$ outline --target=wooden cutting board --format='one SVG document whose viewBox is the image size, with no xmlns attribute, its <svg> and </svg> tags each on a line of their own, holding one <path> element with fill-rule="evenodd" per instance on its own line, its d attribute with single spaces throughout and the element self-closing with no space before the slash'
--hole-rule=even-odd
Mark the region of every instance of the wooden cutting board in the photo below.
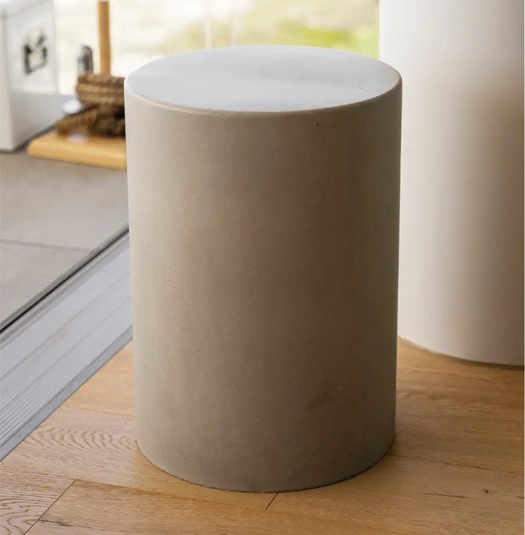
<svg viewBox="0 0 525 535">
<path fill-rule="evenodd" d="M 72 134 L 65 136 L 60 136 L 53 130 L 31 141 L 28 146 L 27 151 L 30 156 L 110 168 L 121 169 L 126 169 L 127 165 L 126 156 L 126 143 L 124 138 L 107 138 L 77 134 Z"/>
</svg>

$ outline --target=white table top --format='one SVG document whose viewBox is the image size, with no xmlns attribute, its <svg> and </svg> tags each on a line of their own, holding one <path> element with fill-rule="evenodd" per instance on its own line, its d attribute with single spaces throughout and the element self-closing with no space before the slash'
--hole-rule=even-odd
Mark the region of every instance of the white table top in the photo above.
<svg viewBox="0 0 525 535">
<path fill-rule="evenodd" d="M 393 68 L 372 58 L 337 50 L 307 47 L 275 46 L 248 46 L 221 48 L 192 52 L 159 59 L 136 70 L 126 79 L 126 89 L 146 99 L 170 106 L 200 110 L 235 112 L 290 112 L 329 108 L 354 104 L 369 100 L 388 92 L 398 84 L 400 76 Z"/>
</svg>

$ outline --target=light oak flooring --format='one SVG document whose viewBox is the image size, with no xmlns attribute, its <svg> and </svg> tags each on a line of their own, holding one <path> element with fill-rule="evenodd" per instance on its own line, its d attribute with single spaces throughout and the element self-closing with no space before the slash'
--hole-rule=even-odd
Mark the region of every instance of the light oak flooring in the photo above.
<svg viewBox="0 0 525 535">
<path fill-rule="evenodd" d="M 63 535 L 127 535 L 131 534 L 218 535 L 388 535 L 414 534 L 429 535 L 521 535 L 523 531 L 523 370 L 472 364 L 430 354 L 400 342 L 398 358 L 398 416 L 396 441 L 386 456 L 375 467 L 353 479 L 329 487 L 293 493 L 269 494 L 230 493 L 196 486 L 167 475 L 148 462 L 137 449 L 134 435 L 133 402 L 133 346 L 128 345 L 42 424 L 0 464 L 0 534 Z"/>
</svg>

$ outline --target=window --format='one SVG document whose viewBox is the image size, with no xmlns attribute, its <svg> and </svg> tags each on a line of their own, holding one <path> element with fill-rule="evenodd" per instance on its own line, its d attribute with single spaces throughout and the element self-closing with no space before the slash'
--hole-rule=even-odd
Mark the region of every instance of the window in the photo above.
<svg viewBox="0 0 525 535">
<path fill-rule="evenodd" d="M 145 63 L 162 56 L 213 46 L 264 44 L 304 45 L 343 49 L 378 57 L 378 0 L 158 0 L 151 2 L 144 0 L 111 0 L 113 72 L 118 75 L 125 75 Z M 97 65 L 96 1 L 92 0 L 55 0 L 60 67 L 60 86 L 62 92 L 73 92 L 76 75 L 75 52 L 81 44 L 89 45 L 95 50 L 95 69 Z"/>
</svg>

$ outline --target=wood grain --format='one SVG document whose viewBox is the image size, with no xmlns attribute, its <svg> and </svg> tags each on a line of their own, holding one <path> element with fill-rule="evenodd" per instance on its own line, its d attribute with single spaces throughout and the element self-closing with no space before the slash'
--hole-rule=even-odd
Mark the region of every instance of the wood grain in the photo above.
<svg viewBox="0 0 525 535">
<path fill-rule="evenodd" d="M 523 370 L 471 363 L 432 354 L 402 342 L 398 346 L 398 377 L 397 438 L 389 454 L 484 468 L 492 468 L 523 474 Z"/>
<path fill-rule="evenodd" d="M 495 468 L 523 474 L 523 406 L 519 403 L 523 398 L 523 372 L 513 369 L 504 369 L 467 363 L 452 359 L 433 355 L 400 342 L 398 362 L 397 438 L 390 453 L 399 456 L 453 463 L 485 468 Z M 133 416 L 133 356 L 131 347 L 123 351 L 66 402 L 66 406 L 123 414 Z M 500 456 L 501 448 L 508 452 L 506 456 Z"/>
<path fill-rule="evenodd" d="M 434 427 L 431 422 L 425 421 L 405 423 L 400 415 L 397 426 L 397 437 L 389 453 L 390 455 L 435 461 L 466 466 L 500 470 L 523 474 L 523 438 L 517 437 L 499 436 L 495 434 L 470 432 L 463 430 Z"/>
<path fill-rule="evenodd" d="M 132 341 L 116 355 L 100 370 L 65 402 L 63 406 L 134 416 L 134 385 L 133 362 L 133 346 Z"/>
<path fill-rule="evenodd" d="M 0 467 L 0 535 L 21 535 L 27 532 L 31 527 L 74 481 L 54 476 L 46 476 L 21 472 L 14 472 Z"/>
<path fill-rule="evenodd" d="M 489 470 L 403 458 L 387 455 L 380 463 L 360 476 L 337 485 L 303 492 L 278 494 L 268 510 L 301 515 L 352 521 L 357 525 L 374 529 L 378 533 L 397 529 L 407 533 L 454 533 L 484 535 L 516 535 L 523 532 L 523 517 L 522 476 Z"/>
<path fill-rule="evenodd" d="M 32 531 L 30 535 L 57 534 L 94 535 L 109 534 L 114 535 L 114 530 L 121 534 L 139 534 L 214 535 L 315 535 L 319 534 L 342 535 L 371 535 L 375 533 L 366 528 L 361 529 L 345 522 L 260 511 L 242 507 L 222 505 L 175 498 L 171 496 L 138 491 L 130 491 L 115 487 L 80 482 L 76 482 L 48 512 Z M 399 532 L 382 532 L 386 535 L 399 535 Z M 84 531 L 78 531 L 77 526 L 82 527 Z"/>
<path fill-rule="evenodd" d="M 121 138 L 116 138 L 89 136 L 82 134 L 72 134 L 65 136 L 59 136 L 54 130 L 36 138 L 29 143 L 27 151 L 30 156 L 63 161 L 117 169 L 126 169 L 127 165 L 125 140 Z"/>
<path fill-rule="evenodd" d="M 522 368 L 484 365 L 434 354 L 401 341 L 398 344 L 398 390 L 407 392 L 422 393 L 434 399 L 450 399 L 462 403 L 474 404 L 480 408 L 495 407 L 523 410 L 523 395 L 524 389 Z"/>
<path fill-rule="evenodd" d="M 523 530 L 523 370 L 477 365 L 431 354 L 400 342 L 398 356 L 398 411 L 397 438 L 388 455 L 370 470 L 346 482 L 315 490 L 275 495 L 260 495 L 223 492 L 186 483 L 159 471 L 142 456 L 135 443 L 133 415 L 133 345 L 124 349 L 0 463 L 4 470 L 48 474 L 41 477 L 57 476 L 66 483 L 77 480 L 30 530 L 30 535 L 129 535 L 134 533 L 192 535 L 318 534 L 387 535 L 516 535 Z M 28 498 L 25 502 L 39 506 Z"/>
<path fill-rule="evenodd" d="M 110 24 L 110 5 L 108 0 L 98 0 L 97 5 L 98 27 L 97 26 L 99 41 L 100 65 L 100 74 L 111 74 L 111 47 Z"/>
<path fill-rule="evenodd" d="M 171 494 L 196 499 L 237 504 L 264 510 L 275 494 L 256 494 L 224 492 L 191 484 L 166 474 L 149 462 L 138 449 L 135 438 L 133 417 L 62 407 L 37 428 L 29 437 L 4 459 L 0 465 L 12 469 L 59 475 L 64 477 Z"/>
</svg>

